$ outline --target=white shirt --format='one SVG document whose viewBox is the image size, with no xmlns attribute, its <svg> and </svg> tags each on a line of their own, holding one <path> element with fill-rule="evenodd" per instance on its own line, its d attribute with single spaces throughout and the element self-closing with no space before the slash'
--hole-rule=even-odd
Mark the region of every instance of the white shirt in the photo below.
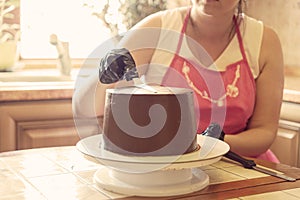
<svg viewBox="0 0 300 200">
<path fill-rule="evenodd" d="M 162 29 L 156 51 L 155 51 L 145 77 L 147 82 L 160 84 L 167 70 L 170 65 L 175 54 L 183 24 L 180 8 L 169 10 L 161 11 L 161 17 Z M 248 16 L 244 15 L 243 21 L 240 26 L 242 37 L 247 59 L 254 78 L 257 78 L 259 74 L 259 57 L 263 34 L 263 24 L 262 22 Z M 213 67 L 220 71 L 224 71 L 227 66 L 242 59 L 242 55 L 240 51 L 237 35 L 235 35 L 229 44 L 215 62 Z M 192 54 L 187 43 L 187 37 L 185 34 L 179 54 L 184 57 L 196 61 L 196 56 Z M 199 52 L 202 56 L 207 54 L 205 50 Z M 208 57 L 205 59 L 209 59 L 209 55 Z"/>
</svg>

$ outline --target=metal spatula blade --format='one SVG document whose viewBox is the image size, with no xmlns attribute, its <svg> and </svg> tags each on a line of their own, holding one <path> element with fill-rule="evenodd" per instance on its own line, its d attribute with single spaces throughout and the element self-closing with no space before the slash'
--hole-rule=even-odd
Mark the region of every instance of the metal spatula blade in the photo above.
<svg viewBox="0 0 300 200">
<path fill-rule="evenodd" d="M 231 151 L 230 151 L 224 155 L 225 157 L 235 161 L 243 165 L 244 168 L 253 169 L 260 172 L 273 176 L 289 181 L 293 182 L 297 180 L 296 179 L 285 175 L 282 173 L 278 173 L 273 170 L 266 167 L 257 165 L 253 160 L 251 160 L 244 158 L 237 154 Z"/>
<path fill-rule="evenodd" d="M 158 92 L 156 89 L 148 85 L 139 78 L 134 78 L 133 80 L 132 78 L 134 85 L 134 86 L 145 89 L 146 90 L 156 93 Z"/>
</svg>

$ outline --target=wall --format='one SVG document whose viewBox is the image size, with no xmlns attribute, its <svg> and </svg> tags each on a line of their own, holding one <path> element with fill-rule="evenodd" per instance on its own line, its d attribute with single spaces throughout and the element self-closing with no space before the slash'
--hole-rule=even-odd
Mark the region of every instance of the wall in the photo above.
<svg viewBox="0 0 300 200">
<path fill-rule="evenodd" d="M 282 45 L 285 65 L 291 67 L 296 67 L 300 70 L 300 0 L 248 0 L 247 3 L 246 13 L 249 15 L 261 20 L 267 25 L 273 28 L 278 34 L 280 38 Z"/>
</svg>

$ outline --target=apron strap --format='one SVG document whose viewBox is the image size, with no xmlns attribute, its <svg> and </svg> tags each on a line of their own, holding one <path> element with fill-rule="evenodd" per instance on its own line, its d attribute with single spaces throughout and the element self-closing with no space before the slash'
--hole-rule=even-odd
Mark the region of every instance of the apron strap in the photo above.
<svg viewBox="0 0 300 200">
<path fill-rule="evenodd" d="M 180 51 L 182 44 L 183 38 L 186 31 L 186 26 L 187 28 L 188 21 L 190 17 L 191 7 L 187 10 L 187 13 L 184 20 L 183 26 L 181 30 L 180 36 L 177 47 L 176 51 L 176 55 L 178 55 Z"/>
<path fill-rule="evenodd" d="M 233 18 L 235 25 L 235 27 L 236 31 L 239 44 L 241 55 L 242 53 L 243 60 L 247 62 L 247 58 L 246 56 L 244 47 L 242 38 L 239 26 L 241 24 L 237 22 L 237 19 L 235 15 Z"/>
</svg>

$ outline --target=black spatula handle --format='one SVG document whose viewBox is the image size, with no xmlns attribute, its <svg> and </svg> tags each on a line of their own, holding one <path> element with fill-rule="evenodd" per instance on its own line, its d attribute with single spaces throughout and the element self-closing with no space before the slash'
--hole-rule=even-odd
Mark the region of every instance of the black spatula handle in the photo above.
<svg viewBox="0 0 300 200">
<path fill-rule="evenodd" d="M 225 157 L 235 161 L 243 165 L 244 168 L 252 169 L 255 165 L 256 167 L 256 163 L 252 160 L 246 159 L 235 153 L 231 151 L 230 151 L 224 155 Z"/>
</svg>

